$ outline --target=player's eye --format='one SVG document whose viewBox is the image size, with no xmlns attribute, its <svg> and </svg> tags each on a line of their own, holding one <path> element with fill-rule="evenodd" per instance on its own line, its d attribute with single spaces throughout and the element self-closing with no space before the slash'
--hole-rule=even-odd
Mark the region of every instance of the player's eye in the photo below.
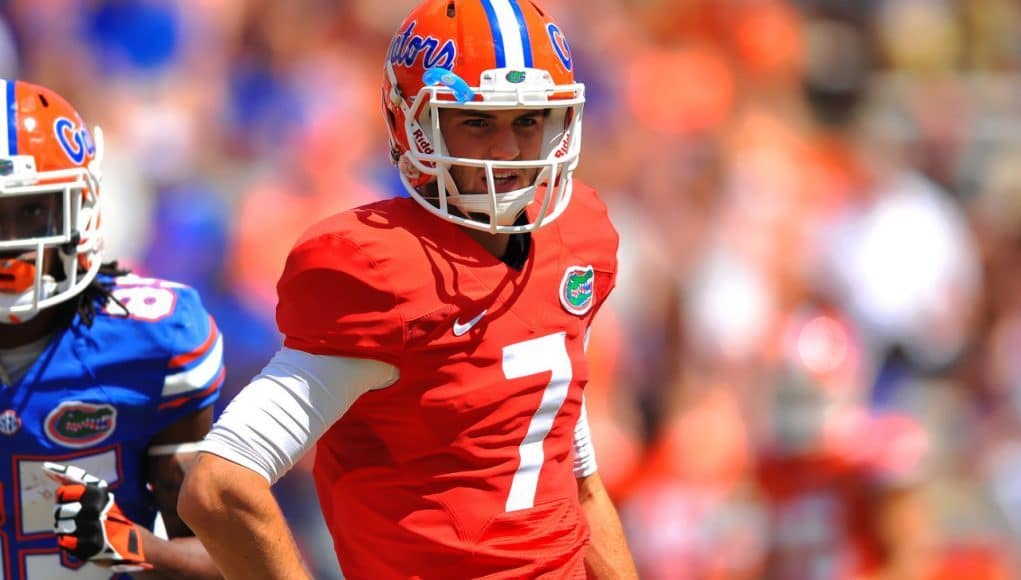
<svg viewBox="0 0 1021 580">
<path fill-rule="evenodd" d="M 543 115 L 541 111 L 524 115 L 515 119 L 514 123 L 516 127 L 527 129 L 534 128 L 542 126 Z"/>
<path fill-rule="evenodd" d="M 21 211 L 21 217 L 28 219 L 41 219 L 46 209 L 42 203 L 32 203 L 22 206 Z"/>
<path fill-rule="evenodd" d="M 48 199 L 40 198 L 32 201 L 27 200 L 17 206 L 14 215 L 16 224 L 15 228 L 19 237 L 37 237 L 54 235 L 58 229 L 57 224 L 58 220 L 55 201 Z"/>
</svg>

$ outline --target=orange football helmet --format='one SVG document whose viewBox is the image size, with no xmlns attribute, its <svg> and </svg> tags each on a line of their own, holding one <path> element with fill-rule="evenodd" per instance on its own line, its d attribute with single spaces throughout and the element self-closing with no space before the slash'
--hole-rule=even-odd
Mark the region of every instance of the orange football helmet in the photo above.
<svg viewBox="0 0 1021 580">
<path fill-rule="evenodd" d="M 99 169 L 102 153 L 102 134 L 97 127 L 93 135 L 72 106 L 52 90 L 22 81 L 0 79 L 0 118 L 7 121 L 0 124 L 0 323 L 22 323 L 35 316 L 39 310 L 61 303 L 79 294 L 95 278 L 101 263 L 101 247 L 99 207 L 100 176 Z M 60 261 L 61 271 L 49 265 L 47 256 Z"/>
<path fill-rule="evenodd" d="M 557 219 L 571 198 L 572 177 L 580 155 L 584 85 L 575 82 L 572 52 L 560 27 L 536 4 L 528 0 L 424 0 L 404 19 L 392 41 L 386 60 L 382 99 L 390 139 L 391 157 L 410 196 L 432 213 L 457 224 L 494 233 L 514 233 L 533 230 Z M 483 111 L 524 109 L 547 111 L 541 154 L 537 160 L 503 160 L 454 157 L 447 152 L 439 121 L 440 108 L 458 108 Z M 449 171 L 454 166 L 484 168 L 489 193 L 460 193 Z M 508 192 L 496 192 L 493 171 L 498 169 L 539 170 L 531 186 Z M 530 224 L 514 225 L 514 220 L 530 203 L 538 203 L 538 212 Z M 472 217 L 483 213 L 485 220 Z M 433 200 L 432 183 L 437 189 Z"/>
<path fill-rule="evenodd" d="M 860 440 L 861 420 L 868 415 L 868 377 L 863 363 L 861 337 L 850 318 L 840 309 L 824 304 L 810 304 L 790 313 L 785 322 L 771 378 L 771 405 L 767 407 L 769 414 L 769 432 L 762 442 L 770 447 L 773 454 L 791 456 L 843 452 L 838 449 L 849 441 Z"/>
</svg>

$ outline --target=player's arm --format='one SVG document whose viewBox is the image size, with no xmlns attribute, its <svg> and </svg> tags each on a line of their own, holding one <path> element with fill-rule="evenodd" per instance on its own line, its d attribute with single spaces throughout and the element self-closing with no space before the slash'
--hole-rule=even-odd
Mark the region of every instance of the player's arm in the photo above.
<svg viewBox="0 0 1021 580">
<path fill-rule="evenodd" d="M 191 447 L 209 431 L 212 423 L 213 407 L 208 407 L 177 421 L 155 437 L 149 446 L 148 478 L 152 488 L 156 504 L 161 513 L 169 540 L 160 539 L 145 529 L 141 530 L 148 560 L 153 566 L 153 571 L 134 574 L 136 578 L 156 579 L 191 578 L 201 579 L 222 577 L 204 546 L 181 519 L 177 512 L 177 503 L 187 464 L 194 460 L 196 453 Z"/>
<path fill-rule="evenodd" d="M 199 455 L 188 474 L 180 510 L 202 540 L 226 578 L 263 578 L 296 579 L 311 578 L 301 560 L 296 544 L 270 488 L 270 483 L 258 473 L 216 455 L 204 452 Z"/>
<path fill-rule="evenodd" d="M 154 501 L 161 514 L 169 540 L 157 537 L 144 528 L 140 530 L 147 558 L 153 570 L 135 576 L 142 578 L 221 578 L 217 568 L 201 543 L 179 517 L 176 506 L 187 462 L 194 459 L 196 445 L 208 432 L 212 425 L 213 405 L 218 397 L 224 374 L 223 355 L 223 340 L 214 320 L 202 305 L 199 295 L 191 288 L 163 282 L 163 286 L 178 295 L 171 316 L 159 323 L 165 325 L 161 340 L 169 358 L 158 408 L 158 416 L 152 419 L 161 425 L 149 441 L 145 464 L 145 480 L 152 489 Z"/>
<path fill-rule="evenodd" d="M 874 480 L 876 501 L 873 525 L 884 554 L 881 578 L 912 579 L 931 577 L 935 541 L 933 522 L 925 501 L 926 462 L 930 444 L 927 433 L 915 420 L 896 414 L 883 414 L 874 419 L 873 432 L 882 438 L 882 454 L 875 467 Z"/>
<path fill-rule="evenodd" d="M 312 354 L 284 348 L 271 360 L 266 369 L 234 398 L 201 445 L 203 451 L 189 468 L 178 504 L 179 513 L 206 546 L 226 578 L 292 579 L 309 577 L 281 511 L 270 488 L 362 394 L 369 390 L 389 386 L 397 377 L 396 367 L 378 361 Z"/>
<path fill-rule="evenodd" d="M 616 510 L 604 487 L 600 476 L 596 473 L 578 480 L 580 501 L 591 530 L 591 539 L 585 559 L 585 564 L 589 579 L 637 579 L 638 575 Z"/>
<path fill-rule="evenodd" d="M 637 573 L 618 514 L 599 476 L 583 401 L 581 414 L 575 429 L 574 440 L 574 470 L 578 483 L 579 499 L 590 529 L 590 544 L 586 553 L 585 562 L 588 578 L 601 579 L 638 579 Z"/>
<path fill-rule="evenodd" d="M 934 538 L 932 536 L 933 525 L 923 498 L 921 486 L 906 486 L 884 491 L 877 507 L 877 518 L 878 536 L 885 552 L 882 577 L 910 580 L 931 577 Z"/>
</svg>

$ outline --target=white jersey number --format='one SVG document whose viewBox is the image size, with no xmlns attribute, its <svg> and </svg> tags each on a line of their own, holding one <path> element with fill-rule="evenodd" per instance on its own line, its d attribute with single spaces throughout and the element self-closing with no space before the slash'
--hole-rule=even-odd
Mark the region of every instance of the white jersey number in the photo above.
<svg viewBox="0 0 1021 580">
<path fill-rule="evenodd" d="M 573 373 L 571 362 L 566 346 L 565 333 L 561 332 L 510 345 L 503 349 L 503 370 L 507 379 L 515 379 L 546 372 L 551 372 L 550 380 L 545 389 L 539 406 L 529 423 L 527 432 L 519 447 L 520 464 L 513 477 L 505 509 L 511 511 L 532 508 L 534 504 L 539 474 L 545 458 L 543 444 L 553 425 L 554 420 L 567 396 Z"/>
<path fill-rule="evenodd" d="M 179 284 L 153 279 L 129 275 L 118 278 L 118 286 L 111 293 L 111 299 L 105 306 L 105 311 L 112 314 L 122 313 L 125 307 L 131 318 L 152 322 L 158 321 L 171 315 L 176 307 L 177 296 L 173 288 L 179 288 Z"/>
</svg>

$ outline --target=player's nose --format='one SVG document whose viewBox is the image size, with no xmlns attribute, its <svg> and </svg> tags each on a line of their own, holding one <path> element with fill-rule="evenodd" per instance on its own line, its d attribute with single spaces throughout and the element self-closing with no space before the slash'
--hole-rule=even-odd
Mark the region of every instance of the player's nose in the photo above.
<svg viewBox="0 0 1021 580">
<path fill-rule="evenodd" d="M 512 127 L 508 126 L 499 129 L 495 131 L 490 145 L 490 158 L 500 160 L 513 160 L 518 158 L 521 152 L 521 148 L 516 134 Z"/>
</svg>

